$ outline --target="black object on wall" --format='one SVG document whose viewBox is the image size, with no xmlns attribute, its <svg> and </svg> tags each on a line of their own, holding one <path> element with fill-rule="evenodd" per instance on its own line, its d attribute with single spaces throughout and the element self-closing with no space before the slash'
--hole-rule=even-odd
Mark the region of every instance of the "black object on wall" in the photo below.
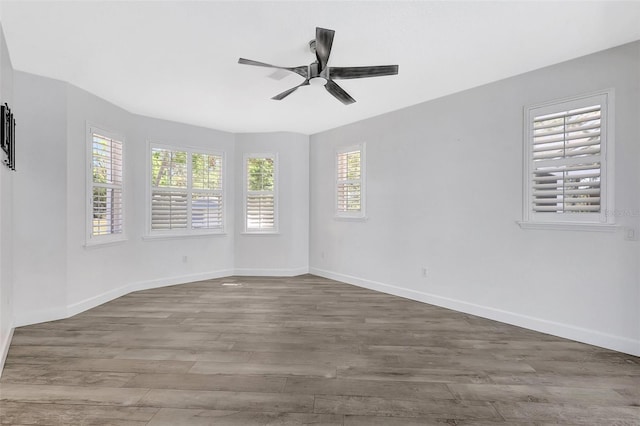
<svg viewBox="0 0 640 426">
<path fill-rule="evenodd" d="M 1 106 L 1 113 L 2 121 L 0 129 L 0 144 L 6 155 L 6 158 L 3 163 L 8 166 L 11 170 L 15 170 L 15 119 L 8 105 L 6 103 Z"/>
</svg>

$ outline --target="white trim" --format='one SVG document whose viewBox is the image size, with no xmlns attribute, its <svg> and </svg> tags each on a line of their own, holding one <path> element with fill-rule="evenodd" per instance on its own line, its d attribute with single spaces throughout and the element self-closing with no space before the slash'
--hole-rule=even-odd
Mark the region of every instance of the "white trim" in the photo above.
<svg viewBox="0 0 640 426">
<path fill-rule="evenodd" d="M 162 143 L 146 140 L 146 171 L 145 194 L 145 227 L 143 239 L 162 239 L 196 237 L 226 235 L 228 210 L 227 191 L 228 182 L 227 161 L 226 152 L 218 150 L 192 146 Z M 152 171 L 152 149 L 155 148 L 177 151 L 183 151 L 187 153 L 187 167 L 188 183 L 186 188 L 175 188 L 186 193 L 189 201 L 193 193 L 191 167 L 192 169 L 191 159 L 192 153 L 214 155 L 221 157 L 222 165 L 222 187 L 221 191 L 222 197 L 222 225 L 220 229 L 199 228 L 195 229 L 191 228 L 191 203 L 187 203 L 187 211 L 188 221 L 186 229 L 164 230 L 151 230 L 151 199 L 153 190 L 151 181 Z"/>
<path fill-rule="evenodd" d="M 93 297 L 71 304 L 67 306 L 67 316 L 69 317 L 93 308 L 130 293 L 138 291 L 158 288 L 206 280 L 226 277 L 230 275 L 231 270 L 220 270 L 216 271 L 164 278 L 135 282 L 103 293 Z"/>
<path fill-rule="evenodd" d="M 279 234 L 279 158 L 278 153 L 245 153 L 243 156 L 243 211 L 243 230 L 242 234 L 249 235 L 275 235 Z M 251 158 L 271 158 L 274 162 L 274 187 L 273 191 L 274 203 L 274 228 L 264 230 L 258 229 L 247 229 L 247 212 L 248 180 L 247 182 L 248 160 Z"/>
<path fill-rule="evenodd" d="M 144 290 L 211 279 L 221 278 L 232 276 L 234 271 L 231 269 L 220 270 L 194 274 L 157 279 L 134 282 L 65 306 L 18 314 L 16 315 L 15 322 L 16 327 L 68 318 L 72 316 L 108 302 L 117 298 L 136 291 Z"/>
<path fill-rule="evenodd" d="M 212 237 L 225 237 L 229 235 L 225 232 L 208 232 L 210 233 L 186 234 L 171 234 L 167 233 L 166 235 L 158 234 L 148 235 L 144 235 L 140 238 L 144 241 L 164 240 L 183 239 L 199 238 Z"/>
<path fill-rule="evenodd" d="M 334 172 L 333 176 L 334 180 L 334 219 L 339 220 L 343 219 L 352 220 L 366 220 L 366 151 L 366 142 L 361 142 L 363 143 L 337 148 L 334 154 Z M 360 206 L 360 210 L 356 212 L 342 212 L 338 211 L 338 155 L 359 150 L 360 154 Z"/>
<path fill-rule="evenodd" d="M 348 275 L 322 269 L 310 267 L 310 273 L 316 275 L 381 292 L 470 314 L 548 334 L 637 356 L 640 356 L 640 341 L 571 325 L 528 316 L 512 312 L 427 293 Z"/>
<path fill-rule="evenodd" d="M 362 217 L 354 216 L 341 216 L 336 214 L 333 219 L 337 221 L 354 222 L 365 222 L 369 220 L 369 216 L 360 216 Z"/>
<path fill-rule="evenodd" d="M 226 269 L 200 273 L 134 282 L 65 306 L 51 308 L 29 312 L 23 312 L 15 316 L 15 327 L 25 326 L 40 323 L 68 318 L 133 292 L 206 280 L 236 276 L 277 276 L 288 277 L 306 274 L 310 271 L 307 266 L 290 269 L 252 269 L 248 268 L 232 269 Z M 8 350 L 8 343 L 6 349 Z"/>
<path fill-rule="evenodd" d="M 11 323 L 9 330 L 4 340 L 0 342 L 0 377 L 1 377 L 4 366 L 8 353 L 14 332 L 15 329 Z"/>
<path fill-rule="evenodd" d="M 125 136 L 120 133 L 107 130 L 102 126 L 86 121 L 85 124 L 85 145 L 86 149 L 85 156 L 85 167 L 86 171 L 85 188 L 86 199 L 85 200 L 86 207 L 85 216 L 85 247 L 93 246 L 97 246 L 119 242 L 127 241 L 127 234 L 126 189 L 127 185 L 126 160 L 127 156 L 125 152 L 127 144 Z M 122 183 L 121 187 L 122 219 L 122 232 L 118 234 L 100 235 L 92 236 L 93 227 L 93 223 L 90 219 L 93 213 L 93 136 L 94 133 L 119 141 L 122 145 Z"/>
<path fill-rule="evenodd" d="M 613 224 L 593 223 L 565 222 L 528 222 L 519 221 L 515 222 L 523 229 L 540 230 L 557 230 L 576 231 L 599 232 L 615 232 L 619 227 Z"/>
<path fill-rule="evenodd" d="M 176 230 L 156 230 L 151 233 L 147 234 L 143 234 L 142 239 L 145 240 L 162 239 L 185 238 L 219 236 L 223 236 L 228 234 L 223 230 L 199 229 L 191 229 L 191 232 L 185 232 L 188 230 L 182 229 L 178 229 Z"/>
<path fill-rule="evenodd" d="M 285 269 L 277 269 L 267 268 L 263 269 L 257 268 L 236 268 L 233 275 L 238 276 L 255 276 L 286 277 L 291 277 L 305 274 L 309 273 L 309 267 L 299 267 L 301 268 Z"/>
</svg>

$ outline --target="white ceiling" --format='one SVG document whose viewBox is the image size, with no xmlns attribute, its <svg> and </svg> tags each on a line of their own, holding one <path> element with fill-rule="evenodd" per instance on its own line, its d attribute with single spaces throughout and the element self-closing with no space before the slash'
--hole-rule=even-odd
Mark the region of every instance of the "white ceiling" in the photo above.
<svg viewBox="0 0 640 426">
<path fill-rule="evenodd" d="M 166 1 L 124 1 L 45 2 L 1 0 L 0 16 L 15 69 L 67 81 L 114 103 L 134 113 L 234 132 L 292 131 L 311 134 L 587 54 L 640 39 L 640 2 L 599 1 L 527 2 L 336 1 L 332 2 Z M 269 100 L 272 96 L 300 83 L 302 77 L 292 74 L 280 80 L 269 78 L 274 70 L 236 64 L 239 57 L 285 66 L 307 65 L 314 60 L 307 43 L 314 38 L 316 25 L 336 30 L 330 65 L 345 66 L 400 64 L 399 76 L 337 81 L 358 102 L 346 107 L 320 87 L 303 87 L 283 101 Z"/>
</svg>

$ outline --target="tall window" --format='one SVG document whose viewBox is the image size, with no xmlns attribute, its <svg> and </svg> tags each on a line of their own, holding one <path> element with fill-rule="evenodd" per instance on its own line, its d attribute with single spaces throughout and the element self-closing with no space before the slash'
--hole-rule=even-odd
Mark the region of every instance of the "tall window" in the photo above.
<svg viewBox="0 0 640 426">
<path fill-rule="evenodd" d="M 223 154 L 180 148 L 175 148 L 156 145 L 151 145 L 151 208 L 150 229 L 152 234 L 191 234 L 208 232 L 213 233 L 223 231 Z"/>
<path fill-rule="evenodd" d="M 365 191 L 364 144 L 339 150 L 336 152 L 336 217 L 344 217 L 361 218 L 365 216 Z"/>
<path fill-rule="evenodd" d="M 527 111 L 527 131 L 525 142 L 527 157 L 525 168 L 525 193 L 524 220 L 534 222 L 560 222 L 607 223 L 608 198 L 611 194 L 609 186 L 612 182 L 611 170 L 607 163 L 607 150 L 611 148 L 612 141 L 608 136 L 609 104 L 610 93 L 603 93 L 530 108 Z"/>
<path fill-rule="evenodd" d="M 88 131 L 89 149 L 90 155 L 89 180 L 90 202 L 88 226 L 88 243 L 96 243 L 112 241 L 124 238 L 123 179 L 123 145 L 122 138 L 104 130 L 89 126 Z"/>
<path fill-rule="evenodd" d="M 257 154 L 245 156 L 244 166 L 245 184 L 245 231 L 249 233 L 272 233 L 277 232 L 277 158 L 275 154 Z"/>
</svg>

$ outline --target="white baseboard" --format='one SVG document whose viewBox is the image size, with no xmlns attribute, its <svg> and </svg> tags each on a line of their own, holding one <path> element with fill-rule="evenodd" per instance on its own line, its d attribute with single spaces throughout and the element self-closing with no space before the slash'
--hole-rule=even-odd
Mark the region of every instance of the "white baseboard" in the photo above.
<svg viewBox="0 0 640 426">
<path fill-rule="evenodd" d="M 14 327 L 10 325 L 9 331 L 2 341 L 0 341 L 0 377 L 1 377 L 5 362 L 7 357 L 14 331 Z"/>
<path fill-rule="evenodd" d="M 309 272 L 308 266 L 294 269 L 251 269 L 247 268 L 219 270 L 202 273 L 135 282 L 108 291 L 92 297 L 60 307 L 56 307 L 43 310 L 19 313 L 15 315 L 14 322 L 16 327 L 25 326 L 45 322 L 68 318 L 85 311 L 132 292 L 205 280 L 227 277 L 235 275 L 240 276 L 295 276 L 305 274 Z"/>
<path fill-rule="evenodd" d="M 67 306 L 67 318 L 85 311 L 132 292 L 182 284 L 205 280 L 225 277 L 231 275 L 232 270 L 220 270 L 208 272 L 165 278 L 135 282 L 109 291 L 101 294 Z"/>
<path fill-rule="evenodd" d="M 20 314 L 16 314 L 14 321 L 16 327 L 68 318 L 77 314 L 85 311 L 132 292 L 205 280 L 226 277 L 233 274 L 233 270 L 222 270 L 151 280 L 134 282 L 66 306 L 31 312 Z"/>
<path fill-rule="evenodd" d="M 309 273 L 309 267 L 300 267 L 302 268 L 286 269 L 274 269 L 244 268 L 239 268 L 235 269 L 233 275 L 238 276 L 256 276 L 289 277 L 301 275 Z"/>
<path fill-rule="evenodd" d="M 637 356 L 640 356 L 640 340 L 636 340 L 592 330 L 520 314 L 449 298 L 374 281 L 326 270 L 310 267 L 310 273 L 316 275 L 397 296 L 454 310 L 552 335 Z"/>
</svg>

